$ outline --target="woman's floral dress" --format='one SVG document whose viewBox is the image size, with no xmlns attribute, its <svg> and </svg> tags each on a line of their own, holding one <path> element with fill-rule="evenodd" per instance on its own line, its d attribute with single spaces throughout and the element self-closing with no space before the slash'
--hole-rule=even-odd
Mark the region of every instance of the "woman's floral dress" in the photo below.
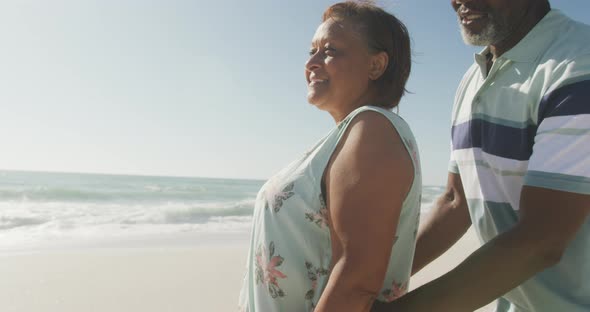
<svg viewBox="0 0 590 312">
<path fill-rule="evenodd" d="M 420 210 L 421 184 L 421 175 L 415 139 L 405 121 L 391 111 L 376 107 L 364 106 L 352 112 L 341 123 L 304 155 L 267 181 L 258 194 L 255 205 L 250 247 L 247 262 L 247 270 L 239 302 L 239 311 L 260 312 L 287 311 L 313 311 L 330 277 L 331 249 L 329 214 L 321 190 L 321 179 L 330 158 L 351 120 L 361 112 L 370 111 L 381 113 L 389 119 L 404 142 L 414 164 L 415 176 L 412 187 L 403 204 L 393 248 L 385 280 L 378 300 L 390 301 L 406 293 L 411 270 Z"/>
</svg>

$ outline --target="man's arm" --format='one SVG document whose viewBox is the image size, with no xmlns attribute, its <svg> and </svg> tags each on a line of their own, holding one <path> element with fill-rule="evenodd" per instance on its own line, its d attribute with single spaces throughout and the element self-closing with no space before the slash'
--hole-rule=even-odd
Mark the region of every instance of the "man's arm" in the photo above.
<svg viewBox="0 0 590 312">
<path fill-rule="evenodd" d="M 536 187 L 526 186 L 522 189 L 520 208 L 521 213 L 519 222 L 516 226 L 500 235 L 475 252 L 456 268 L 438 279 L 415 290 L 395 301 L 388 307 L 390 311 L 450 311 L 455 312 L 472 311 L 486 304 L 524 282 L 537 273 L 558 263 L 568 244 L 572 240 L 579 229 L 585 222 L 590 212 L 590 195 L 579 194 Z"/>
<path fill-rule="evenodd" d="M 412 274 L 415 274 L 446 251 L 460 239 L 471 225 L 471 221 L 460 176 L 454 173 L 449 173 L 448 178 L 446 191 L 437 201 L 425 222 L 420 227 L 419 231 L 412 270 Z"/>
<path fill-rule="evenodd" d="M 446 190 L 443 195 L 439 197 L 435 204 L 432 208 L 425 222 L 421 224 L 418 234 L 412 270 L 412 275 L 418 272 L 427 265 L 439 257 L 458 241 L 465 233 L 471 225 L 471 221 L 460 175 L 449 171 Z M 375 301 L 371 311 L 375 312 L 394 311 L 394 307 L 398 304 L 395 301 L 390 303 Z"/>
</svg>

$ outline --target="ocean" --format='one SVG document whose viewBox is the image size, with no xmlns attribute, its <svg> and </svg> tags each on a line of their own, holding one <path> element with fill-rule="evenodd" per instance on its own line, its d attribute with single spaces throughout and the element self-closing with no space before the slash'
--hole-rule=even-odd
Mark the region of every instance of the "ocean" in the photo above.
<svg viewBox="0 0 590 312">
<path fill-rule="evenodd" d="M 190 244 L 191 238 L 212 240 L 221 243 L 229 237 L 247 240 L 249 234 L 254 202 L 258 191 L 265 181 L 259 180 L 119 175 L 7 171 L 0 171 L 0 251 L 35 249 L 51 246 L 86 246 L 95 245 L 99 242 L 109 242 L 106 246 L 112 247 L 123 241 L 126 246 L 152 241 L 167 244 L 176 241 L 175 237 L 184 237 L 183 244 Z M 441 186 L 424 186 L 422 211 L 426 213 L 432 203 L 445 189 Z M 168 237 L 168 241 L 162 241 L 162 237 Z"/>
</svg>

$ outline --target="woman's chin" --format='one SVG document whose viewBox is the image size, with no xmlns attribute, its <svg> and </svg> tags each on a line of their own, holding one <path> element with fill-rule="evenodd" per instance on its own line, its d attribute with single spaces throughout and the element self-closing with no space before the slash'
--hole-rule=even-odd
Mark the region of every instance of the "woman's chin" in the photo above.
<svg viewBox="0 0 590 312">
<path fill-rule="evenodd" d="M 314 106 L 318 109 L 325 111 L 326 109 L 324 104 L 323 106 L 323 103 L 316 101 L 312 101 L 308 100 L 309 104 L 313 105 Z"/>
<path fill-rule="evenodd" d="M 312 105 L 317 106 L 318 106 L 318 103 L 317 98 L 316 98 L 312 96 L 308 95 L 307 98 L 307 102 Z"/>
<path fill-rule="evenodd" d="M 320 108 L 324 106 L 326 101 L 318 94 L 313 92 L 309 92 L 307 95 L 307 99 L 308 103 L 317 107 Z"/>
</svg>

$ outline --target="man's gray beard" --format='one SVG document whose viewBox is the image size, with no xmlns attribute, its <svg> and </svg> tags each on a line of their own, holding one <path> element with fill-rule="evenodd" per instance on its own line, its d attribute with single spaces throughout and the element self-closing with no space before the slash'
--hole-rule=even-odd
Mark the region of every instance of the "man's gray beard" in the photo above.
<svg viewBox="0 0 590 312">
<path fill-rule="evenodd" d="M 477 34 L 469 33 L 460 23 L 461 34 L 463 39 L 466 44 L 477 46 L 488 46 L 499 42 L 503 40 L 508 37 L 511 32 L 512 27 L 505 21 L 503 21 L 494 16 L 490 16 L 488 20 L 489 22 L 483 30 Z"/>
<path fill-rule="evenodd" d="M 463 40 L 466 44 L 477 46 L 488 46 L 495 42 L 496 35 L 496 31 L 494 25 L 488 24 L 482 32 L 478 34 L 474 34 L 470 33 L 461 25 L 461 33 Z"/>
</svg>

